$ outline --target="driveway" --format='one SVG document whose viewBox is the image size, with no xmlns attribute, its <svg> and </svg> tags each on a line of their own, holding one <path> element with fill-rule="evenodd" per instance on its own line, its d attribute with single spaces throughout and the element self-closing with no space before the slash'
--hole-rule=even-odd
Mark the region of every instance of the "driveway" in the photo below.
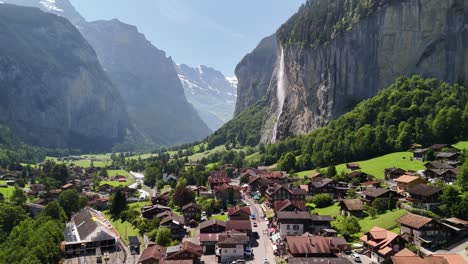
<svg viewBox="0 0 468 264">
<path fill-rule="evenodd" d="M 264 264 L 264 258 L 267 258 L 271 264 L 276 263 L 276 262 L 272 247 L 273 245 L 267 233 L 267 221 L 261 218 L 263 212 L 259 204 L 255 203 L 254 199 L 247 198 L 245 199 L 250 205 L 251 213 L 255 214 L 257 220 L 252 220 L 252 223 L 256 222 L 258 227 L 253 227 L 253 232 L 257 232 L 259 234 L 259 238 L 257 241 L 259 246 L 253 247 L 254 259 L 246 263 L 259 264 Z"/>
</svg>

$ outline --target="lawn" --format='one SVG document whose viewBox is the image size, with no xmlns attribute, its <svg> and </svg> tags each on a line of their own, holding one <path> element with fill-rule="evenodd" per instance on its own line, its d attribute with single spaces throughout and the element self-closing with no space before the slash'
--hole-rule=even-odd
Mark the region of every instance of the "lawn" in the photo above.
<svg viewBox="0 0 468 264">
<path fill-rule="evenodd" d="M 468 150 L 468 141 L 461 141 L 453 145 L 455 147 L 462 150 Z"/>
<path fill-rule="evenodd" d="M 79 166 L 83 168 L 87 168 L 91 166 L 91 161 L 89 158 L 85 158 L 86 155 L 84 155 L 82 160 L 76 160 L 65 162 L 67 164 L 74 164 L 75 166 Z M 111 164 L 111 160 L 109 159 L 104 159 L 101 161 L 95 160 L 93 161 L 93 165 L 96 167 L 103 167 L 107 166 Z M 49 160 L 53 161 L 57 163 L 63 163 L 63 161 L 60 161 L 58 158 L 54 157 L 46 157 L 45 160 Z M 88 157 L 90 156 L 89 154 Z"/>
<path fill-rule="evenodd" d="M 321 215 L 329 215 L 333 217 L 336 216 L 340 215 L 340 209 L 338 201 L 337 203 L 335 203 L 331 206 L 323 208 L 316 208 L 311 212 Z"/>
<path fill-rule="evenodd" d="M 222 214 L 224 215 L 219 214 L 215 214 L 211 216 L 210 219 L 214 219 L 222 221 L 227 221 L 227 214 Z"/>
<path fill-rule="evenodd" d="M 375 226 L 376 226 L 389 230 L 393 231 L 399 229 L 396 220 L 402 216 L 408 213 L 409 212 L 403 209 L 399 209 L 397 210 L 389 211 L 383 214 L 379 215 L 374 219 L 373 219 L 369 216 L 359 220 L 359 225 L 360 223 L 362 233 L 368 232 L 371 229 Z"/>
<path fill-rule="evenodd" d="M 219 151 L 227 150 L 226 149 L 224 145 L 221 145 L 216 147 L 211 150 L 207 150 L 207 151 L 201 153 L 197 153 L 187 158 L 191 161 L 198 161 L 205 157 L 206 157 L 210 154 Z"/>
<path fill-rule="evenodd" d="M 411 152 L 398 152 L 363 161 L 356 161 L 360 166 L 362 171 L 366 173 L 374 176 L 377 178 L 384 179 L 384 168 L 397 167 L 407 170 L 413 170 L 415 171 L 424 169 L 424 162 L 419 161 L 411 160 L 412 154 Z M 349 170 L 346 170 L 346 166 L 344 162 L 343 164 L 336 165 L 337 172 L 340 173 L 341 171 L 350 172 Z M 297 175 L 301 177 L 310 175 L 314 170 L 309 170 L 297 173 Z"/>
<path fill-rule="evenodd" d="M 9 186 L 6 188 L 0 188 L 0 194 L 2 194 L 5 200 L 8 200 L 12 194 L 14 189 L 14 187 L 13 186 Z"/>
<path fill-rule="evenodd" d="M 245 160 L 249 162 L 256 160 L 259 160 L 261 156 L 260 152 L 256 152 L 250 155 L 245 157 Z"/>
<path fill-rule="evenodd" d="M 100 181 L 100 185 L 109 184 L 111 186 L 116 187 L 120 186 L 125 187 L 130 185 L 134 183 L 135 181 L 136 180 L 132 177 L 129 177 L 126 182 L 122 182 L 110 180 L 106 180 Z"/>
<path fill-rule="evenodd" d="M 139 232 L 138 229 L 134 228 L 130 223 L 126 221 L 122 222 L 122 220 L 121 219 L 115 220 L 114 221 L 110 215 L 109 211 L 104 211 L 105 214 L 107 218 L 120 235 L 121 239 L 126 243 L 128 244 L 128 236 L 139 236 Z"/>
<path fill-rule="evenodd" d="M 127 171 L 123 170 L 107 170 L 108 176 L 110 177 L 114 177 L 118 175 L 124 176 L 127 177 L 131 177 L 129 173 Z"/>
</svg>

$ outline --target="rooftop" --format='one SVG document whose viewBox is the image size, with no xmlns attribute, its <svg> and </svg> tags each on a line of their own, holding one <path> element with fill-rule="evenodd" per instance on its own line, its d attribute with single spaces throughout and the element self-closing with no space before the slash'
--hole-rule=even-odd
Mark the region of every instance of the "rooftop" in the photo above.
<svg viewBox="0 0 468 264">
<path fill-rule="evenodd" d="M 433 220 L 433 219 L 426 217 L 410 213 L 407 214 L 401 217 L 397 220 L 397 222 L 403 225 L 418 229 L 422 227 Z"/>
<path fill-rule="evenodd" d="M 418 184 L 414 186 L 409 188 L 408 193 L 412 194 L 411 195 L 430 196 L 439 192 L 443 190 L 442 189 L 441 187 L 424 184 Z"/>
<path fill-rule="evenodd" d="M 361 199 L 344 199 L 342 202 L 347 209 L 347 210 L 352 211 L 363 211 L 364 209 L 364 205 Z"/>
</svg>

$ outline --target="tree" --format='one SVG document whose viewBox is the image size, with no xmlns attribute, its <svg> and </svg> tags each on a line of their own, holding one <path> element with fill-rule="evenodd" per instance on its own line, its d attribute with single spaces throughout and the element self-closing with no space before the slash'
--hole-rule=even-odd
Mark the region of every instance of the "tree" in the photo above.
<svg viewBox="0 0 468 264">
<path fill-rule="evenodd" d="M 288 152 L 279 160 L 278 164 L 278 168 L 281 170 L 289 172 L 290 171 L 294 169 L 295 169 L 296 160 L 295 156 L 292 152 Z"/>
<path fill-rule="evenodd" d="M 171 230 L 167 227 L 159 227 L 157 232 L 156 239 L 156 244 L 166 247 L 166 246 L 170 245 L 171 241 L 172 241 L 171 236 Z"/>
<path fill-rule="evenodd" d="M 446 216 L 457 216 L 462 211 L 461 204 L 460 193 L 456 186 L 451 185 L 447 185 L 443 190 L 441 195 L 440 198 L 441 203 L 440 207 Z"/>
<path fill-rule="evenodd" d="M 345 237 L 348 238 L 352 235 L 357 233 L 360 232 L 361 228 L 360 226 L 357 218 L 353 216 L 350 217 L 338 216 L 331 224 L 337 231 Z"/>
<path fill-rule="evenodd" d="M 57 200 L 60 206 L 62 207 L 66 214 L 69 219 L 71 217 L 73 213 L 75 213 L 79 211 L 81 207 L 80 197 L 78 193 L 75 189 L 69 189 L 71 190 L 66 190 L 62 192 L 59 196 Z"/>
<path fill-rule="evenodd" d="M 371 216 L 372 219 L 376 219 L 375 218 L 378 213 L 377 209 L 371 206 L 367 206 L 366 209 L 367 214 L 370 216 Z"/>
<path fill-rule="evenodd" d="M 386 211 L 388 207 L 388 201 L 386 199 L 380 198 L 376 198 L 372 203 L 372 207 L 376 209 L 378 213 L 382 213 Z"/>
<path fill-rule="evenodd" d="M 312 169 L 313 167 L 313 165 L 311 157 L 308 153 L 304 153 L 306 154 L 301 155 L 298 159 L 296 163 L 296 168 L 301 171 L 306 170 Z"/>
<path fill-rule="evenodd" d="M 144 179 L 143 181 L 145 185 L 152 187 L 154 187 L 156 183 L 158 176 L 162 175 L 161 174 L 159 168 L 155 166 L 147 166 L 145 169 Z"/>
<path fill-rule="evenodd" d="M 127 205 L 126 198 L 122 191 L 121 190 L 117 190 L 112 200 L 111 206 L 110 208 L 110 212 L 115 219 L 117 219 L 124 210 L 126 209 Z"/>
<path fill-rule="evenodd" d="M 333 204 L 333 199 L 330 194 L 325 194 L 317 194 L 313 196 L 312 201 L 316 206 L 316 207 L 320 208 L 327 207 Z"/>
<path fill-rule="evenodd" d="M 192 191 L 186 188 L 184 184 L 178 184 L 174 193 L 173 198 L 174 204 L 180 207 L 192 202 L 195 201 L 195 193 Z"/>
<path fill-rule="evenodd" d="M 27 219 L 27 215 L 23 208 L 6 203 L 0 203 L 0 244 L 5 241 L 8 236 L 13 229 L 17 225 L 24 220 Z"/>
<path fill-rule="evenodd" d="M 327 178 L 331 178 L 337 175 L 337 171 L 335 166 L 334 165 L 330 165 L 327 169 L 327 173 L 326 174 Z"/>
<path fill-rule="evenodd" d="M 64 224 L 67 219 L 67 216 L 65 212 L 62 207 L 61 207 L 57 201 L 53 201 L 48 204 L 47 205 L 41 213 L 41 216 L 46 216 L 56 220 Z"/>
<path fill-rule="evenodd" d="M 459 186 L 462 193 L 464 193 L 468 192 L 468 158 L 466 158 L 464 163 L 463 164 L 460 168 L 460 171 L 458 175 L 455 183 Z"/>
<path fill-rule="evenodd" d="M 17 186 L 16 185 L 10 198 L 10 201 L 15 205 L 20 206 L 24 206 L 27 200 L 27 198 L 24 191 L 20 188 Z"/>
<path fill-rule="evenodd" d="M 97 175 L 104 178 L 108 178 L 108 175 L 107 168 L 103 167 L 105 168 L 101 168 L 99 172 L 99 175 Z"/>
</svg>

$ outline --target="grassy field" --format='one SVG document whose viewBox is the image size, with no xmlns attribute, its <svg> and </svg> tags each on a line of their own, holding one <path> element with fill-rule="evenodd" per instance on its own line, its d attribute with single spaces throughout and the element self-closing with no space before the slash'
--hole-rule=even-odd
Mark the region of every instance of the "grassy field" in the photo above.
<svg viewBox="0 0 468 264">
<path fill-rule="evenodd" d="M 463 150 L 468 150 L 468 141 L 463 141 L 459 142 L 453 145 L 457 148 Z"/>
<path fill-rule="evenodd" d="M 110 177 L 114 177 L 119 175 L 127 177 L 131 177 L 131 176 L 127 171 L 123 170 L 107 170 L 108 176 Z"/>
<path fill-rule="evenodd" d="M 340 213 L 340 209 L 338 201 L 337 203 L 335 203 L 331 206 L 323 208 L 316 208 L 311 212 L 321 215 L 329 215 L 333 217 L 334 216 L 338 216 Z"/>
<path fill-rule="evenodd" d="M 245 157 L 245 160 L 249 162 L 256 160 L 259 160 L 261 155 L 260 152 L 256 152 L 250 155 Z"/>
<path fill-rule="evenodd" d="M 128 244 L 128 236 L 139 236 L 139 230 L 133 227 L 130 222 L 119 220 L 121 219 L 116 220 L 112 219 L 109 212 L 108 211 L 104 211 L 104 213 L 113 226 L 117 231 L 120 235 L 121 239 L 126 243 Z"/>
<path fill-rule="evenodd" d="M 363 161 L 356 161 L 360 166 L 362 171 L 366 173 L 374 176 L 377 178 L 384 179 L 384 168 L 397 167 L 407 170 L 415 170 L 415 171 L 424 169 L 423 162 L 419 161 L 411 160 L 412 154 L 411 152 L 398 152 Z M 340 173 L 341 171 L 350 172 L 346 167 L 345 163 L 336 166 L 337 172 Z M 303 171 L 296 174 L 301 177 L 306 176 L 311 174 L 315 170 L 311 170 L 307 171 Z"/>
<path fill-rule="evenodd" d="M 222 215 L 220 214 L 215 214 L 210 217 L 210 219 L 214 219 L 222 221 L 227 221 L 227 215 L 226 213 Z"/>
<path fill-rule="evenodd" d="M 9 186 L 6 188 L 0 188 L 0 194 L 2 194 L 5 200 L 8 200 L 12 194 L 14 189 L 14 187 L 13 186 Z"/>
<path fill-rule="evenodd" d="M 79 166 L 83 168 L 87 168 L 91 166 L 91 159 L 87 158 L 84 157 L 88 155 L 84 155 L 83 159 L 64 162 L 67 164 L 75 164 L 75 166 Z M 102 167 L 109 166 L 111 163 L 110 159 L 108 160 L 106 159 L 101 161 L 95 160 L 93 161 L 93 165 L 96 167 Z M 57 163 L 63 163 L 63 161 L 60 161 L 58 158 L 54 157 L 46 157 L 45 161 L 46 160 L 50 160 L 53 161 Z M 99 156 L 101 155 L 96 155 Z"/>
<path fill-rule="evenodd" d="M 371 229 L 375 226 L 377 226 L 391 231 L 399 229 L 396 220 L 402 216 L 408 213 L 409 212 L 403 209 L 399 209 L 397 210 L 389 211 L 383 214 L 379 215 L 374 219 L 373 219 L 369 216 L 359 220 L 359 225 L 360 223 L 362 233 L 368 232 Z"/>
</svg>

